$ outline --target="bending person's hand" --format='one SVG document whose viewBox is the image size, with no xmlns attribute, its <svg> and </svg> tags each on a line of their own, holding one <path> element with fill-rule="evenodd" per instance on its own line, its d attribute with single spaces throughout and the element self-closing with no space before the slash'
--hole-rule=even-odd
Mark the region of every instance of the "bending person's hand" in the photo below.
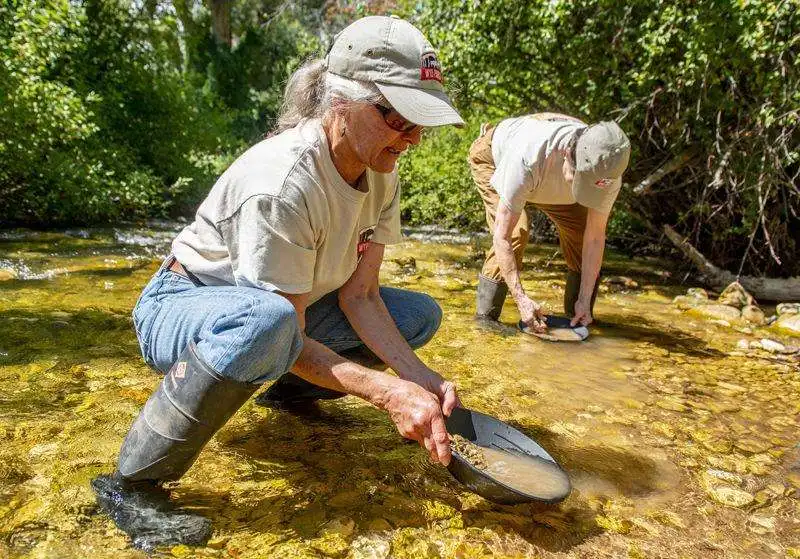
<svg viewBox="0 0 800 559">
<path fill-rule="evenodd" d="M 525 296 L 517 302 L 521 320 L 530 328 L 537 333 L 544 333 L 547 329 L 545 318 L 544 306 Z"/>
<path fill-rule="evenodd" d="M 587 326 L 592 323 L 593 319 L 590 308 L 590 303 L 582 300 L 578 299 L 574 306 L 574 315 L 570 323 L 572 327 L 578 325 Z"/>
<path fill-rule="evenodd" d="M 386 394 L 382 407 L 388 412 L 398 431 L 404 437 L 416 441 L 427 450 L 433 462 L 448 465 L 451 458 L 450 443 L 438 395 L 431 392 L 413 382 L 397 379 L 393 385 Z M 447 393 L 455 394 L 454 389 L 445 388 L 445 397 L 450 398 Z"/>
</svg>

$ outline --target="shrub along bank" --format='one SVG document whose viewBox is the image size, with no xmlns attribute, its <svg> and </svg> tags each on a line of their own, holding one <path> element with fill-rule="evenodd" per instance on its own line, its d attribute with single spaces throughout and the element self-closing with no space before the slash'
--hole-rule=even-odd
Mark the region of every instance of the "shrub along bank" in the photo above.
<svg viewBox="0 0 800 559">
<path fill-rule="evenodd" d="M 794 2 L 716 0 L 682 3 L 648 0 L 631 3 L 597 0 L 519 2 L 515 0 L 452 0 L 356 2 L 241 0 L 231 1 L 230 41 L 220 41 L 205 3 L 195 0 L 124 2 L 120 0 L 10 0 L 0 5 L 0 195 L 2 224 L 49 225 L 106 222 L 189 212 L 229 161 L 271 128 L 285 80 L 302 58 L 323 50 L 338 29 L 362 14 L 394 12 L 415 22 L 439 48 L 449 86 L 469 124 L 466 128 L 428 131 L 426 139 L 400 161 L 405 222 L 430 223 L 467 229 L 483 228 L 483 209 L 468 172 L 466 153 L 482 121 L 545 110 L 565 112 L 590 122 L 615 118 L 634 142 L 632 163 L 610 224 L 609 241 L 629 249 L 670 245 L 661 235 L 662 226 L 670 225 L 721 268 L 752 275 L 800 275 L 800 151 L 798 139 L 800 11 Z"/>
</svg>

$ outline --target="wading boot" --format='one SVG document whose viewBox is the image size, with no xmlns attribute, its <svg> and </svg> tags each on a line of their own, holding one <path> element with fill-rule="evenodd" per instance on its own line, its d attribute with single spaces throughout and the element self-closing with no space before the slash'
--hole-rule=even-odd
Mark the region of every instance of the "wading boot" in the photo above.
<svg viewBox="0 0 800 559">
<path fill-rule="evenodd" d="M 575 315 L 574 306 L 578 299 L 580 290 L 581 276 L 580 272 L 568 271 L 566 281 L 566 285 L 564 295 L 564 311 L 567 317 L 571 318 Z M 600 275 L 598 277 L 595 284 L 590 303 L 590 311 L 594 319 L 594 307 L 600 282 Z M 598 321 L 594 320 L 595 323 Z"/>
<path fill-rule="evenodd" d="M 259 385 L 238 382 L 221 376 L 201 360 L 191 342 L 146 403 L 127 435 L 120 451 L 117 470 L 113 475 L 102 475 L 92 481 L 99 505 L 131 539 L 135 547 L 148 551 L 160 546 L 170 546 L 179 544 L 198 545 L 205 543 L 211 534 L 211 522 L 204 517 L 177 509 L 169 500 L 168 493 L 160 487 L 163 482 L 179 479 L 194 462 L 204 446 L 254 392 Z"/>
<path fill-rule="evenodd" d="M 345 397 L 345 393 L 322 387 L 309 382 L 292 373 L 286 373 L 280 377 L 265 391 L 256 398 L 256 404 L 266 407 L 287 411 L 304 412 L 318 400 L 331 400 Z M 371 369 L 383 370 L 387 368 L 386 364 L 366 346 L 360 346 L 339 353 L 342 357 Z"/>
<path fill-rule="evenodd" d="M 476 311 L 475 318 L 480 320 L 493 321 L 498 321 L 508 292 L 507 284 L 503 281 L 497 281 L 490 279 L 479 273 L 479 280 L 476 297 Z"/>
</svg>

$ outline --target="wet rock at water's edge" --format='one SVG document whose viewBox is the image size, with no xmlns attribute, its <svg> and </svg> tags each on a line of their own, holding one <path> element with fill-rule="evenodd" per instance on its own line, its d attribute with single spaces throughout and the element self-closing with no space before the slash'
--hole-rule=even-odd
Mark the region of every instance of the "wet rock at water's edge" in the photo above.
<svg viewBox="0 0 800 559">
<path fill-rule="evenodd" d="M 687 310 L 701 305 L 705 305 L 709 303 L 708 295 L 705 289 L 701 288 L 688 288 L 686 295 L 681 295 L 677 296 L 673 299 L 673 303 L 681 310 Z"/>
<path fill-rule="evenodd" d="M 766 320 L 765 314 L 758 306 L 752 305 L 747 305 L 742 309 L 741 314 L 742 318 L 746 321 L 759 326 L 765 324 Z"/>
<path fill-rule="evenodd" d="M 706 290 L 702 288 L 689 288 L 687 291 L 687 296 L 699 300 L 708 300 L 709 298 L 708 294 Z"/>
<path fill-rule="evenodd" d="M 731 306 L 711 303 L 712 304 L 703 305 L 695 307 L 690 311 L 694 314 L 697 314 L 703 317 L 716 320 L 730 321 L 737 321 L 741 319 L 741 311 Z"/>
<path fill-rule="evenodd" d="M 796 314 L 800 314 L 800 303 L 779 303 L 776 308 L 776 313 L 780 316 Z"/>
<path fill-rule="evenodd" d="M 718 299 L 717 303 L 741 309 L 748 306 L 756 306 L 754 298 L 749 294 L 739 282 L 732 282 L 723 290 Z"/>
<path fill-rule="evenodd" d="M 680 310 L 693 310 L 693 313 L 713 321 L 718 321 L 722 324 L 744 320 L 757 326 L 761 326 L 768 322 L 764 313 L 758 306 L 754 298 L 744 288 L 739 282 L 733 282 L 724 289 L 716 302 L 709 300 L 707 292 L 701 288 L 690 288 L 685 295 L 675 297 L 673 302 Z"/>
<path fill-rule="evenodd" d="M 773 328 L 782 329 L 794 334 L 800 334 L 800 314 L 794 313 L 789 314 L 781 314 L 778 318 L 772 325 Z"/>
</svg>

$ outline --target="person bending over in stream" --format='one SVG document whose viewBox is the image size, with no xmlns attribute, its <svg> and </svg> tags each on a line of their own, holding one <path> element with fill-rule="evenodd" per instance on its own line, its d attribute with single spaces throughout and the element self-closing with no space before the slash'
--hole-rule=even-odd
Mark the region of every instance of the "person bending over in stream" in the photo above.
<svg viewBox="0 0 800 559">
<path fill-rule="evenodd" d="M 621 186 L 621 177 L 628 165 L 631 142 L 615 122 L 603 122 L 589 126 L 575 118 L 554 113 L 540 113 L 501 121 L 496 127 L 488 123 L 482 126 L 480 135 L 471 146 L 468 159 L 473 177 L 484 203 L 487 222 L 493 241 L 479 277 L 476 317 L 497 322 L 508 291 L 518 306 L 521 321 L 539 333 L 546 329 L 542 305 L 530 298 L 521 285 L 520 274 L 524 250 L 529 237 L 530 211 L 538 207 L 555 224 L 568 270 L 563 308 L 573 326 L 591 324 L 604 249 L 607 220 Z"/>
<path fill-rule="evenodd" d="M 447 464 L 451 458 L 444 418 L 460 403 L 454 385 L 426 366 L 413 352 L 432 338 L 443 316 L 437 303 L 428 295 L 379 286 L 378 275 L 386 245 L 401 240 L 397 162 L 403 152 L 420 142 L 423 126 L 464 125 L 443 89 L 440 67 L 432 46 L 414 26 L 398 18 L 366 17 L 350 25 L 336 37 L 326 58 L 304 64 L 289 80 L 277 133 L 248 150 L 222 175 L 199 208 L 194 222 L 177 235 L 170 255 L 145 288 L 132 314 L 145 361 L 166 375 L 133 424 L 121 447 L 116 473 L 92 480 L 100 505 L 141 549 L 178 543 L 200 544 L 211 534 L 208 519 L 170 507 L 162 482 L 179 479 L 190 467 L 204 446 L 263 382 L 276 380 L 256 402 L 268 406 L 301 405 L 317 399 L 356 395 L 386 411 L 402 436 L 418 441 L 436 462 Z M 373 367 L 382 362 L 398 373 L 399 378 L 363 365 L 371 359 Z"/>
</svg>

